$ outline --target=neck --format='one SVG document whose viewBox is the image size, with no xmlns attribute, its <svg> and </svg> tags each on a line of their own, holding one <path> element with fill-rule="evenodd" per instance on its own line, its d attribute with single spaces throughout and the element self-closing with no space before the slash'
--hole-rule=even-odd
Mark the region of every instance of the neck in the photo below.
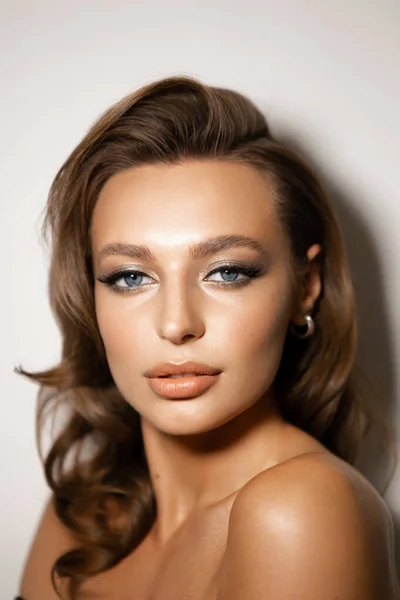
<svg viewBox="0 0 400 600">
<path fill-rule="evenodd" d="M 157 535 L 160 542 L 166 540 L 189 516 L 194 510 L 218 503 L 238 490 L 257 474 L 263 470 L 277 464 L 282 453 L 283 439 L 286 423 L 274 407 L 271 398 L 264 397 L 241 414 L 216 429 L 195 435 L 185 436 L 174 436 L 158 430 L 148 421 L 142 418 L 141 423 L 144 446 L 157 506 Z"/>
</svg>

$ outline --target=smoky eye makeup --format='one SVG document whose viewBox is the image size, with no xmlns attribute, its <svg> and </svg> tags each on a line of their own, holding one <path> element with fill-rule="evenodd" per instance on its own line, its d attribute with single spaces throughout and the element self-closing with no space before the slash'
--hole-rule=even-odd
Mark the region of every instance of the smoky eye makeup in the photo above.
<svg viewBox="0 0 400 600">
<path fill-rule="evenodd" d="M 248 285 L 265 271 L 265 264 L 254 261 L 249 262 L 231 261 L 226 261 L 216 266 L 211 270 L 207 272 L 203 281 L 227 289 L 237 289 Z M 134 293 L 140 290 L 147 289 L 153 285 L 152 281 L 146 283 L 145 279 L 154 281 L 152 277 L 141 270 L 128 267 L 122 267 L 108 273 L 102 274 L 96 277 L 97 282 L 104 284 L 112 290 L 118 293 Z M 208 279 L 215 275 L 220 275 L 221 279 Z"/>
</svg>

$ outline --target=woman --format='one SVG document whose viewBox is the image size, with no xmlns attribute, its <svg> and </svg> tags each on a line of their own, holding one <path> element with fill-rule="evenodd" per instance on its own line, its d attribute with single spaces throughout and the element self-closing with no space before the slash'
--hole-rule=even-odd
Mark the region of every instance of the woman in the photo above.
<svg viewBox="0 0 400 600">
<path fill-rule="evenodd" d="M 42 397 L 39 416 L 40 428 L 48 408 L 64 407 L 69 413 L 45 460 L 45 473 L 52 492 L 25 565 L 20 592 L 26 600 L 54 600 L 59 597 L 125 600 L 287 600 L 334 599 L 393 600 L 399 596 L 393 556 L 393 523 L 382 497 L 352 465 L 369 417 L 358 396 L 354 362 L 356 335 L 354 296 L 343 241 L 332 207 L 308 165 L 272 136 L 265 118 L 250 100 L 230 90 L 207 86 L 190 77 L 171 77 L 146 86 L 117 103 L 100 118 L 58 172 L 50 192 L 46 222 L 52 233 L 51 303 L 63 336 L 62 362 L 53 369 L 34 374 L 18 370 L 54 393 Z"/>
</svg>

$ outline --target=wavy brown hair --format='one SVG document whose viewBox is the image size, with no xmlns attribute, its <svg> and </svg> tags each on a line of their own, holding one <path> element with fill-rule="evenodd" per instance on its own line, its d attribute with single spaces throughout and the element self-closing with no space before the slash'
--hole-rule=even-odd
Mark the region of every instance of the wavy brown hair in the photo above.
<svg viewBox="0 0 400 600">
<path fill-rule="evenodd" d="M 53 584 L 57 590 L 56 578 L 68 582 L 70 597 L 78 597 L 79 588 L 86 579 L 112 567 L 134 550 L 151 529 L 157 510 L 143 446 L 139 415 L 123 398 L 116 387 L 109 369 L 95 314 L 90 232 L 91 216 L 100 191 L 109 177 L 125 169 L 151 163 L 176 164 L 191 160 L 229 160 L 251 165 L 267 178 L 273 192 L 274 201 L 291 249 L 293 282 L 304 272 L 306 251 L 315 242 L 322 246 L 322 292 L 313 313 L 316 326 L 315 334 L 303 341 L 287 333 L 281 362 L 275 382 L 280 411 L 285 419 L 308 432 L 338 456 L 353 464 L 360 443 L 372 419 L 358 391 L 358 372 L 355 363 L 357 336 L 354 293 L 341 231 L 330 201 L 313 171 L 298 154 L 274 137 L 264 116 L 249 99 L 234 91 L 206 85 L 191 77 L 175 76 L 150 83 L 119 101 L 102 115 L 63 164 L 51 185 L 43 229 L 45 236 L 51 233 L 50 303 L 62 335 L 62 355 L 60 363 L 46 371 L 31 373 L 19 367 L 16 371 L 40 383 L 37 425 L 38 445 L 57 517 L 76 535 L 77 547 L 57 558 L 52 571 Z M 65 407 L 68 413 L 45 458 L 40 450 L 45 418 L 59 407 Z"/>
</svg>

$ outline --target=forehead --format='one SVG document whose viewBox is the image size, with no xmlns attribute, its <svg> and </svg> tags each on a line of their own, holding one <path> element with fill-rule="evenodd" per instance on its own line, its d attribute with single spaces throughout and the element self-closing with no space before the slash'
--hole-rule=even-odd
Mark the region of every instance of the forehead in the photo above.
<svg viewBox="0 0 400 600">
<path fill-rule="evenodd" d="M 163 251 L 180 246 L 187 246 L 192 243 L 213 235 L 244 234 L 265 242 L 280 244 L 284 242 L 282 229 L 277 217 L 271 187 L 266 178 L 254 168 L 242 163 L 215 160 L 211 161 L 194 161 L 176 165 L 155 164 L 136 167 L 116 174 L 107 181 L 99 196 L 92 216 L 91 231 L 93 254 L 99 251 L 104 244 L 123 241 L 135 243 L 143 243 Z"/>
</svg>

